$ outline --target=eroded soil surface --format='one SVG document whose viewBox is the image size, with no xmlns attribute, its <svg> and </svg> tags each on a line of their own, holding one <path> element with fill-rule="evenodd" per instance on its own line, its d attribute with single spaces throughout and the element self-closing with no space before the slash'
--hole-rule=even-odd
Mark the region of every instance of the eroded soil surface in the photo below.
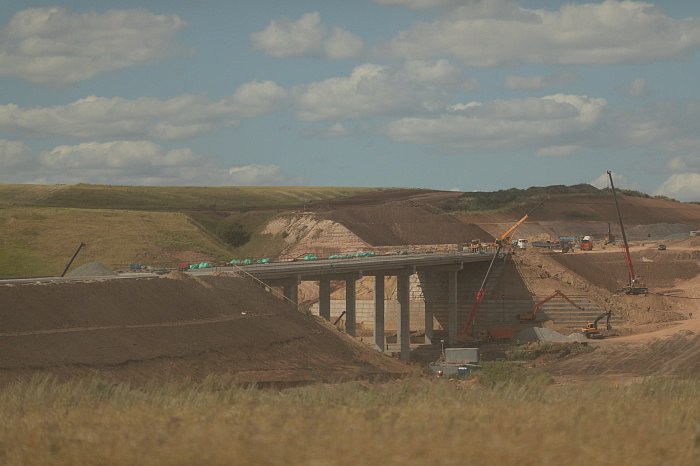
<svg viewBox="0 0 700 466">
<path fill-rule="evenodd" d="M 0 286 L 0 324 L 0 383 L 25 379 L 38 372 L 54 374 L 60 378 L 98 373 L 104 377 L 138 383 L 154 380 L 200 380 L 210 374 L 230 374 L 243 383 L 298 383 L 396 376 L 408 372 L 409 367 L 360 343 L 313 317 L 303 315 L 249 280 L 230 276 L 190 277 L 184 274 L 173 273 L 164 278 L 127 279 L 87 282 Z"/>
</svg>

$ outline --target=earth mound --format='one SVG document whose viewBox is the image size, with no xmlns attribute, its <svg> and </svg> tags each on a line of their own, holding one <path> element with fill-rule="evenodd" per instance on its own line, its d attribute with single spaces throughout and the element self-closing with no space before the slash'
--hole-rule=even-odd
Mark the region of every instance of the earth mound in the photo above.
<svg viewBox="0 0 700 466">
<path fill-rule="evenodd" d="M 71 277 L 91 277 L 112 276 L 116 276 L 117 273 L 103 264 L 99 262 L 92 262 L 80 266 L 73 270 L 67 273 L 66 276 Z"/>
<path fill-rule="evenodd" d="M 195 278 L 139 278 L 98 282 L 66 282 L 62 283 L 0 286 L 0 302 L 6 303 L 0 310 L 3 327 L 0 337 L 0 384 L 25 379 L 39 372 L 64 378 L 98 373 L 101 377 L 134 383 L 144 383 L 156 380 L 200 380 L 211 374 L 229 374 L 242 383 L 298 383 L 398 376 L 409 372 L 408 366 L 358 342 L 316 318 L 300 313 L 247 279 L 230 276 L 205 276 Z"/>
</svg>

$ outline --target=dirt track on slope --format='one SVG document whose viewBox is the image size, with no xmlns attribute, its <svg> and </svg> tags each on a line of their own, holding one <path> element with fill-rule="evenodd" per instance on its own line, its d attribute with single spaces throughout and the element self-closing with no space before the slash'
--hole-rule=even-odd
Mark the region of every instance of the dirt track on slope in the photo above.
<svg viewBox="0 0 700 466">
<path fill-rule="evenodd" d="M 54 374 L 60 378 L 98 373 L 104 377 L 139 383 L 154 380 L 200 380 L 210 374 L 231 374 L 242 383 L 298 383 L 395 376 L 408 372 L 407 366 L 355 341 L 315 318 L 301 314 L 248 280 L 235 277 L 206 277 L 196 279 L 173 273 L 172 278 L 114 280 L 93 282 L 0 286 L 0 301 L 4 304 L 0 312 L 0 383 L 25 379 L 37 372 Z"/>
</svg>

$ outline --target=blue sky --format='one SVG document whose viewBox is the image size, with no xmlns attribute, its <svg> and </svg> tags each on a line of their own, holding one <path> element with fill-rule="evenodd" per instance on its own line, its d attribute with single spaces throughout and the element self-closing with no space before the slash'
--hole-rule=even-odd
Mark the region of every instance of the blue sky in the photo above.
<svg viewBox="0 0 700 466">
<path fill-rule="evenodd" d="M 67 1 L 55 3 L 19 0 L 0 4 L 0 183 L 90 183 L 132 185 L 286 185 L 410 187 L 480 191 L 560 184 L 591 183 L 606 187 L 606 170 L 613 170 L 618 186 L 700 202 L 700 2 L 676 1 L 420 0 L 230 1 Z"/>
</svg>

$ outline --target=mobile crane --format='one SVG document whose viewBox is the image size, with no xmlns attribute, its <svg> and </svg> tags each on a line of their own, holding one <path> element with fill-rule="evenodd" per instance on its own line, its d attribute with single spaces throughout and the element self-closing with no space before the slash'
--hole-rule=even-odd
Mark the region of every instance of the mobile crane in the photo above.
<svg viewBox="0 0 700 466">
<path fill-rule="evenodd" d="M 490 263 L 481 285 L 476 294 L 475 301 L 468 316 L 467 320 L 462 330 L 459 335 L 464 338 L 466 338 L 471 330 L 474 319 L 478 311 L 479 306 L 485 297 L 486 291 L 486 286 L 496 259 L 500 255 L 501 251 L 504 247 L 510 247 L 511 236 L 521 224 L 525 222 L 531 213 L 542 205 L 544 201 L 541 202 L 527 213 L 496 240 L 497 249 Z"/>
<path fill-rule="evenodd" d="M 611 171 L 609 169 L 607 173 L 609 177 L 611 187 L 618 216 L 623 242 L 623 248 L 625 255 L 626 264 L 628 269 L 628 273 L 629 283 L 621 290 L 626 294 L 634 295 L 647 294 L 648 289 L 641 281 L 640 277 L 635 274 L 634 268 L 632 262 L 627 239 L 624 227 L 620 209 L 616 194 Z"/>
</svg>

